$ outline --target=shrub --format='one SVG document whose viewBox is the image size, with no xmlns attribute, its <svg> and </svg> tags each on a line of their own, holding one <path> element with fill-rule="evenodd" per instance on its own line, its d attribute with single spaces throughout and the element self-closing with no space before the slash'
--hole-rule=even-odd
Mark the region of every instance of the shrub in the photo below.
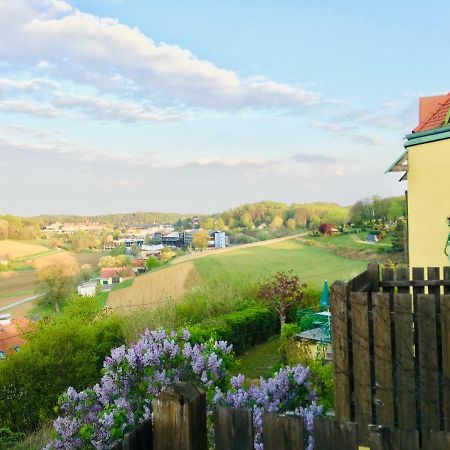
<svg viewBox="0 0 450 450">
<path fill-rule="evenodd" d="M 261 440 L 262 432 L 262 413 L 266 411 L 298 415 L 304 418 L 308 432 L 312 432 L 314 416 L 321 414 L 321 407 L 315 404 L 316 394 L 309 380 L 310 370 L 300 366 L 282 368 L 271 378 L 244 388 L 245 378 L 241 375 L 232 378 L 230 387 L 227 372 L 232 359 L 231 348 L 225 341 L 192 345 L 187 329 L 169 333 L 162 330 L 145 333 L 138 342 L 128 349 L 124 346 L 114 349 L 104 363 L 103 377 L 97 385 L 80 392 L 70 387 L 60 398 L 59 403 L 61 415 L 54 422 L 55 439 L 48 444 L 46 450 L 88 448 L 107 449 L 123 438 L 124 434 L 151 416 L 152 400 L 168 385 L 174 381 L 191 381 L 205 388 L 209 417 L 215 404 L 252 408 L 255 428 L 255 449 L 262 450 Z M 309 436 L 309 444 L 311 449 L 312 440 Z"/>
<path fill-rule="evenodd" d="M 189 327 L 193 339 L 198 341 L 203 342 L 212 337 L 219 340 L 225 340 L 233 345 L 234 350 L 236 354 L 240 354 L 250 347 L 264 342 L 269 338 L 277 333 L 279 329 L 279 322 L 277 314 L 266 307 L 255 306 L 227 314 L 207 324 L 194 326 Z"/>
<path fill-rule="evenodd" d="M 0 425 L 15 431 L 28 432 L 36 429 L 54 417 L 54 407 L 60 393 L 70 386 L 81 388 L 97 381 L 104 357 L 108 354 L 111 348 L 123 343 L 123 335 L 119 320 L 113 317 L 95 319 L 98 313 L 97 309 L 88 309 L 86 301 L 84 310 L 81 303 L 66 307 L 67 315 L 54 317 L 48 323 L 40 322 L 34 334 L 30 336 L 28 343 L 21 347 L 20 352 L 7 357 L 0 365 Z"/>
<path fill-rule="evenodd" d="M 112 350 L 110 356 L 105 359 L 102 379 L 94 387 L 78 392 L 71 387 L 59 399 L 59 408 L 62 415 L 54 421 L 54 427 L 58 437 L 47 445 L 49 449 L 56 448 L 72 449 L 77 448 L 89 448 L 106 449 L 123 437 L 125 433 L 151 416 L 152 401 L 166 386 L 175 381 L 192 381 L 203 387 L 207 393 L 207 398 L 210 402 L 216 388 L 225 389 L 227 380 L 228 366 L 231 361 L 231 347 L 225 342 L 209 342 L 199 345 L 189 343 L 190 336 L 186 329 L 168 333 L 161 329 L 153 332 L 148 331 L 141 336 L 140 340 L 128 348 L 122 346 Z"/>
</svg>

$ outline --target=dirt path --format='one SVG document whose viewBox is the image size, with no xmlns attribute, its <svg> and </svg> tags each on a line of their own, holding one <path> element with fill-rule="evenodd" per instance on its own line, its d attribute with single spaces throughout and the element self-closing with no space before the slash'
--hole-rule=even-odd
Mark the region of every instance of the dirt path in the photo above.
<svg viewBox="0 0 450 450">
<path fill-rule="evenodd" d="M 162 304 L 170 300 L 177 300 L 185 293 L 188 283 L 191 277 L 195 276 L 195 266 L 190 262 L 173 266 L 137 277 L 130 287 L 110 292 L 105 306 L 115 309 L 132 310 L 136 308 Z"/>
<path fill-rule="evenodd" d="M 186 262 L 195 259 L 217 254 L 230 252 L 247 248 L 269 245 L 288 240 L 295 239 L 308 234 L 309 233 L 300 233 L 302 234 L 293 235 L 280 238 L 273 239 L 246 244 L 238 245 L 233 246 L 222 249 L 216 249 L 206 250 L 202 252 L 196 252 L 176 258 L 170 265 L 174 265 Z"/>
</svg>

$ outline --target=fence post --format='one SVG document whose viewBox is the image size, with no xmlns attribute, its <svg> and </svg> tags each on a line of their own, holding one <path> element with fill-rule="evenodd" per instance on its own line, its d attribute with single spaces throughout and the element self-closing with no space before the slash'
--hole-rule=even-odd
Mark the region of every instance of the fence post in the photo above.
<svg viewBox="0 0 450 450">
<path fill-rule="evenodd" d="M 339 421 L 351 421 L 351 395 L 350 376 L 351 372 L 349 353 L 349 285 L 341 281 L 336 281 L 331 287 L 331 309 L 332 331 L 333 353 L 335 404 L 336 417 Z"/>
<path fill-rule="evenodd" d="M 304 445 L 305 440 L 304 431 L 304 423 L 302 418 L 297 416 L 283 416 L 271 413 L 267 413 L 263 415 L 263 438 L 264 450 L 304 450 L 305 446 Z"/>
<path fill-rule="evenodd" d="M 371 285 L 370 290 L 373 292 L 378 292 L 379 290 L 379 286 L 380 276 L 379 267 L 378 263 L 369 263 L 367 267 L 367 269 L 368 279 Z"/>
<path fill-rule="evenodd" d="M 215 408 L 214 415 L 215 439 L 215 450 L 253 450 L 253 421 L 251 409 L 244 408 L 218 407 Z"/>
<path fill-rule="evenodd" d="M 163 390 L 152 403 L 154 416 L 154 450 L 207 450 L 206 409 L 206 397 L 204 391 L 198 388 L 189 382 L 175 382 Z"/>
</svg>

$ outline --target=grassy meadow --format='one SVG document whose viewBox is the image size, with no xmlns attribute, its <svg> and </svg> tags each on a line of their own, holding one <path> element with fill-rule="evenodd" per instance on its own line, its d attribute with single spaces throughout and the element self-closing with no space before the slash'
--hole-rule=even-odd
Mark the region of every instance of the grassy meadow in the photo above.
<svg viewBox="0 0 450 450">
<path fill-rule="evenodd" d="M 348 279 L 364 270 L 368 262 L 354 260 L 332 254 L 324 249 L 307 246 L 296 239 L 292 239 L 261 246 L 249 247 L 211 255 L 178 264 L 140 276 L 134 282 L 132 286 L 110 292 L 106 305 L 132 314 L 127 321 L 127 339 L 135 340 L 146 327 L 169 326 L 181 326 L 185 323 L 195 324 L 236 310 L 254 301 L 258 282 L 265 280 L 278 271 L 291 271 L 308 284 L 309 289 L 316 291 L 321 288 L 325 279 L 331 282 L 337 279 Z"/>
<path fill-rule="evenodd" d="M 364 261 L 357 261 L 329 253 L 324 249 L 308 246 L 295 239 L 265 246 L 249 248 L 200 259 L 194 260 L 194 264 L 201 278 L 209 283 L 219 283 L 226 280 L 232 284 L 248 285 L 269 277 L 278 271 L 292 271 L 311 287 L 320 288 L 326 278 L 330 282 L 339 279 L 348 279 L 362 271 L 368 264 Z"/>
</svg>

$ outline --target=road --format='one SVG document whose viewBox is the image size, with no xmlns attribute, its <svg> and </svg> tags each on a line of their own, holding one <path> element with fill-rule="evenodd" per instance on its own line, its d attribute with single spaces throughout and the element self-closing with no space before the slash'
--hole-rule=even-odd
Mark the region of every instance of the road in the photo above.
<svg viewBox="0 0 450 450">
<path fill-rule="evenodd" d="M 172 265 L 178 264 L 195 259 L 212 255 L 234 251 L 248 248 L 252 247 L 256 247 L 274 244 L 280 242 L 297 238 L 308 234 L 307 232 L 299 234 L 278 238 L 246 244 L 237 245 L 229 247 L 222 249 L 216 249 L 206 250 L 202 252 L 196 252 L 176 258 L 171 264 Z"/>
<path fill-rule="evenodd" d="M 10 304 L 4 306 L 0 308 L 0 312 L 2 312 L 17 306 L 21 305 L 25 303 L 30 302 L 44 295 L 45 294 L 39 294 L 19 300 Z"/>
</svg>

